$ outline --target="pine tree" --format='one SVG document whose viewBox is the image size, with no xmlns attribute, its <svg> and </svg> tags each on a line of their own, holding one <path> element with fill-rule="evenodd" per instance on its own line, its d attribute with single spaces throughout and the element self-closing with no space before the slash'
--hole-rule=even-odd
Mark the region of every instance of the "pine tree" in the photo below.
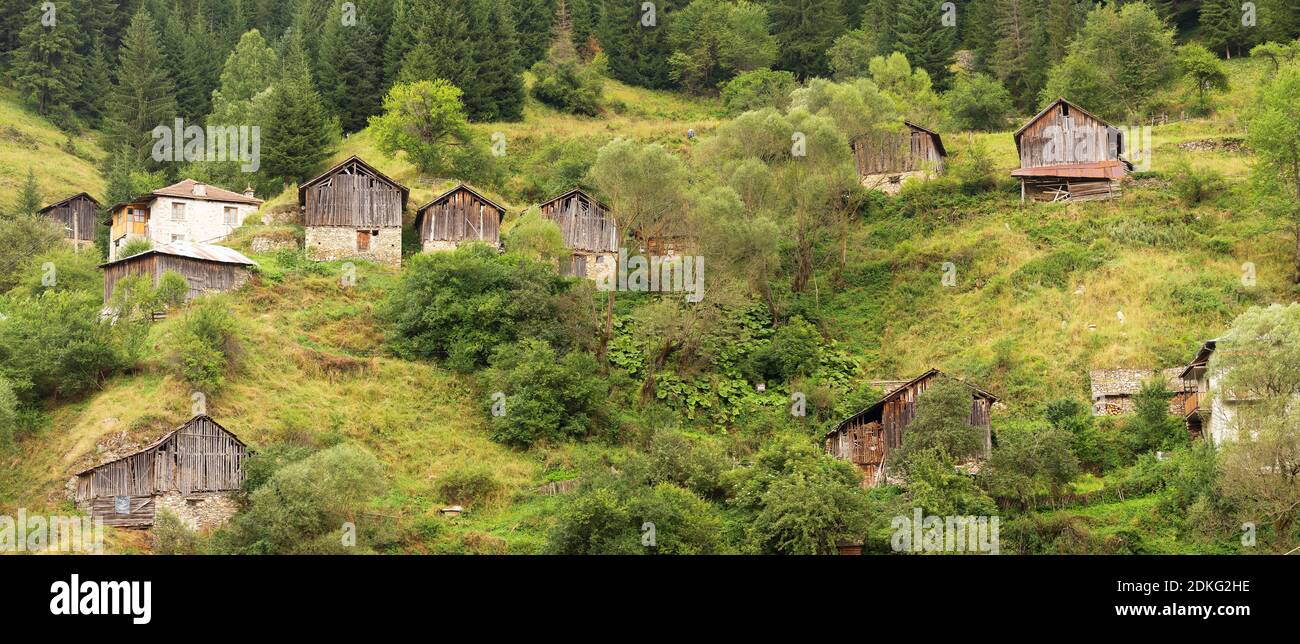
<svg viewBox="0 0 1300 644">
<path fill-rule="evenodd" d="M 34 216 L 43 206 L 43 198 L 38 186 L 33 169 L 29 169 L 27 176 L 19 192 L 13 215 L 22 216 Z"/>
<path fill-rule="evenodd" d="M 944 25 L 941 19 L 943 15 L 939 6 L 928 0 L 899 0 L 895 27 L 897 51 L 905 54 L 912 65 L 926 70 L 938 88 L 946 87 L 956 47 L 956 27 Z"/>
<path fill-rule="evenodd" d="M 791 71 L 801 78 L 826 75 L 829 71 L 826 53 L 836 38 L 845 31 L 847 21 L 841 12 L 840 3 L 821 0 L 769 0 L 767 4 L 772 31 L 779 45 L 778 68 Z"/>
<path fill-rule="evenodd" d="M 572 13 L 568 6 L 569 0 L 512 0 L 519 47 L 520 65 L 526 69 L 545 57 L 549 49 L 554 46 L 557 23 L 562 8 L 568 27 L 567 36 L 568 48 L 576 54 L 576 48 L 572 39 Z"/>
<path fill-rule="evenodd" d="M 19 42 L 12 71 L 15 85 L 35 108 L 38 114 L 65 119 L 69 116 L 79 83 L 81 60 L 75 50 L 76 25 L 68 2 L 60 1 L 53 4 L 54 13 L 48 13 L 43 3 L 34 4 L 24 15 L 24 26 L 19 34 Z"/>
<path fill-rule="evenodd" d="M 269 100 L 266 117 L 267 125 L 263 137 L 262 173 L 266 176 L 286 183 L 303 180 L 315 175 L 332 153 L 338 141 L 338 123 L 329 116 L 311 80 L 310 66 L 300 36 L 295 32 L 289 41 L 284 62 L 284 72 L 276 83 Z"/>
<path fill-rule="evenodd" d="M 478 118 L 487 121 L 517 121 L 523 117 L 524 89 L 522 78 L 517 34 L 511 10 L 505 0 L 475 0 L 476 17 L 471 24 L 471 37 L 476 46 L 476 73 L 480 81 L 480 90 L 485 108 Z"/>
<path fill-rule="evenodd" d="M 1219 52 L 1226 58 L 1231 58 L 1233 48 L 1240 46 L 1241 27 L 1240 20 L 1240 10 L 1236 0 L 1204 0 L 1200 10 L 1199 21 L 1206 46 L 1213 51 Z"/>
<path fill-rule="evenodd" d="M 258 118 L 256 103 L 273 84 L 280 69 L 280 60 L 257 29 L 253 29 L 244 34 L 235 48 L 227 57 L 220 76 L 219 87 L 212 94 L 212 112 L 207 122 L 228 126 L 251 124 Z"/>
<path fill-rule="evenodd" d="M 1015 99 L 1017 106 L 1023 111 L 1032 111 L 1036 105 L 1041 85 L 1034 72 L 1036 63 L 1033 58 L 1037 34 L 1041 31 L 1033 18 L 1029 0 L 996 0 L 995 15 L 997 39 L 989 66 Z"/>
<path fill-rule="evenodd" d="M 355 132 L 365 128 L 369 117 L 379 113 L 382 107 L 383 79 L 373 71 L 382 67 L 378 36 L 369 22 L 367 14 L 361 13 L 356 24 L 351 26 L 342 25 L 341 5 L 332 10 L 324 28 L 320 52 L 320 85 L 322 97 L 332 113 L 338 117 L 344 132 Z"/>
<path fill-rule="evenodd" d="M 133 17 L 126 33 L 121 50 L 116 84 L 113 89 L 110 110 L 109 138 L 113 149 L 109 155 L 120 154 L 132 160 L 134 167 L 152 170 L 162 167 L 161 161 L 150 159 L 152 144 L 151 130 L 160 125 L 170 125 L 176 114 L 175 84 L 168 74 L 161 50 L 161 42 L 153 19 L 143 6 Z"/>
</svg>

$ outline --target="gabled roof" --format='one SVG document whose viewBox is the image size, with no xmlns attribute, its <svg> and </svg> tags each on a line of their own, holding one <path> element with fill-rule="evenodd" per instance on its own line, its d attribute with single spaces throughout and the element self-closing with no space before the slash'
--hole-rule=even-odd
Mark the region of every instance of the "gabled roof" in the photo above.
<svg viewBox="0 0 1300 644">
<path fill-rule="evenodd" d="M 197 200 L 254 205 L 262 204 L 263 200 L 248 196 L 191 179 L 186 179 L 174 184 L 154 191 L 148 194 L 154 197 L 172 197 Z M 206 193 L 202 196 L 194 194 L 195 185 L 203 185 Z"/>
<path fill-rule="evenodd" d="M 144 252 L 100 265 L 105 267 L 123 262 L 132 261 L 150 255 L 167 255 L 217 263 L 245 266 L 256 266 L 256 263 L 237 251 L 223 246 L 182 241 L 175 241 L 151 249 Z"/>
<path fill-rule="evenodd" d="M 910 128 L 929 134 L 933 139 L 937 150 L 940 155 L 944 157 L 948 156 L 946 150 L 943 145 L 941 135 L 934 131 L 906 120 L 903 123 Z"/>
<path fill-rule="evenodd" d="M 94 203 L 96 207 L 101 206 L 99 202 L 86 192 L 81 192 L 49 205 L 38 211 L 39 214 L 43 214 L 70 202 L 78 198 L 84 197 Z"/>
<path fill-rule="evenodd" d="M 417 215 L 432 206 L 445 200 L 455 193 L 462 190 L 468 192 L 479 200 L 495 208 L 504 216 L 507 209 L 464 183 L 460 183 L 443 193 L 418 209 Z"/>
<path fill-rule="evenodd" d="M 1187 378 L 1190 372 L 1197 367 L 1205 366 L 1217 347 L 1217 342 L 1222 338 L 1216 338 L 1205 342 L 1199 350 L 1195 358 L 1184 367 L 1180 374 L 1181 377 Z"/>
<path fill-rule="evenodd" d="M 1018 147 L 1021 136 L 1026 129 L 1043 117 L 1050 111 L 1058 105 L 1063 104 L 1067 105 L 1072 109 L 1081 113 L 1095 120 L 1108 127 L 1113 127 L 1110 123 L 1096 116 L 1084 109 L 1062 97 L 1058 97 L 1018 129 L 1013 135 Z"/>
<path fill-rule="evenodd" d="M 896 387 L 882 398 L 871 405 L 847 417 L 823 436 L 827 437 L 840 431 L 849 421 L 875 409 L 881 406 L 885 403 L 898 397 L 906 390 L 918 382 L 937 375 L 947 377 L 966 386 L 978 396 L 989 400 L 994 403 L 998 402 L 999 398 L 990 393 L 963 380 L 950 376 L 935 368 L 931 368 L 924 373 Z M 881 381 L 895 384 L 898 381 Z"/>
<path fill-rule="evenodd" d="M 349 164 L 354 162 L 384 181 L 401 191 L 404 208 L 409 197 L 409 189 L 388 176 L 356 155 L 352 155 L 314 178 L 301 184 L 298 191 L 299 205 L 305 204 L 305 195 L 308 188 L 324 180 Z"/>
<path fill-rule="evenodd" d="M 541 203 L 538 207 L 542 208 L 550 204 L 567 198 L 576 193 L 590 201 L 598 205 L 605 210 L 609 210 L 608 206 L 596 199 L 580 188 L 576 187 L 558 196 Z"/>
<path fill-rule="evenodd" d="M 218 428 L 228 434 L 243 447 L 248 446 L 232 432 L 206 414 L 200 414 L 193 417 L 178 427 L 168 432 L 152 443 L 129 454 L 96 465 L 76 473 L 75 476 L 81 476 L 103 467 L 143 453 L 156 448 L 164 443 L 180 431 L 190 426 L 196 421 L 202 419 L 209 421 Z"/>
</svg>

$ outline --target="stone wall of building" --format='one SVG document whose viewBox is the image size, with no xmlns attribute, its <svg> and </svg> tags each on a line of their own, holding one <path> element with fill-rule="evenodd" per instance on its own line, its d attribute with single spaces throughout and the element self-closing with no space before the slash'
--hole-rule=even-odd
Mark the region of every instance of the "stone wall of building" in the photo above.
<svg viewBox="0 0 1300 644">
<path fill-rule="evenodd" d="M 182 524 L 193 530 L 206 531 L 222 526 L 233 517 L 239 507 L 229 493 L 219 492 L 215 493 L 197 493 L 186 495 L 177 493 L 156 496 L 156 514 L 167 510 L 179 518 Z"/>
<path fill-rule="evenodd" d="M 586 264 L 586 277 L 600 284 L 603 280 L 616 280 L 616 276 L 618 257 L 617 253 L 575 253 L 583 258 Z"/>
<path fill-rule="evenodd" d="M 422 250 L 425 252 L 433 252 L 450 251 L 454 250 L 458 247 L 458 243 L 454 241 L 444 240 L 426 240 L 423 244 Z"/>
<path fill-rule="evenodd" d="M 306 229 L 305 242 L 305 250 L 308 258 L 315 261 L 332 261 L 358 259 L 399 267 L 401 263 L 401 227 L 373 229 L 359 229 L 339 227 L 310 227 Z M 368 251 L 358 250 L 358 232 L 372 232 Z"/>
</svg>

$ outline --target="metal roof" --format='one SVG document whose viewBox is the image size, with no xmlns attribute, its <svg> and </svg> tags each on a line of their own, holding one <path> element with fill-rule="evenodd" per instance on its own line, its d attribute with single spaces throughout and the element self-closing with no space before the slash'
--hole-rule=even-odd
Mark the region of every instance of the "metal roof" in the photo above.
<svg viewBox="0 0 1300 644">
<path fill-rule="evenodd" d="M 139 254 L 101 265 L 106 266 L 143 257 L 152 254 L 168 255 L 219 263 L 249 266 L 256 266 L 256 263 L 237 251 L 223 246 L 182 241 L 176 241 L 167 244 L 161 245 Z"/>
<path fill-rule="evenodd" d="M 1127 174 L 1128 164 L 1122 160 L 1113 159 L 1105 161 L 1066 164 L 1029 168 L 1020 168 L 1012 171 L 1012 176 L 1019 177 L 1055 177 L 1076 178 L 1121 179 Z"/>
</svg>

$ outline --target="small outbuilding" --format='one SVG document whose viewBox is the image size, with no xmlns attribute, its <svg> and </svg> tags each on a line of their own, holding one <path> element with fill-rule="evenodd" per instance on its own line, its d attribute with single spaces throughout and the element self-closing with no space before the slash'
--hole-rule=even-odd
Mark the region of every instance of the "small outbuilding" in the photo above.
<svg viewBox="0 0 1300 644">
<path fill-rule="evenodd" d="M 859 176 L 865 188 L 880 190 L 889 194 L 897 194 L 906 179 L 913 178 L 923 179 L 943 173 L 947 153 L 939 133 L 908 121 L 904 121 L 904 129 L 899 132 L 859 136 L 853 140 L 852 147 Z"/>
<path fill-rule="evenodd" d="M 888 381 L 883 383 L 886 393 L 882 399 L 844 420 L 823 436 L 824 446 L 828 454 L 851 462 L 863 471 L 865 487 L 871 487 L 881 482 L 890 452 L 901 447 L 906 429 L 915 416 L 916 401 L 939 377 L 949 377 L 936 369 L 932 369 L 908 382 Z M 969 424 L 981 429 L 984 435 L 984 456 L 991 454 L 992 440 L 990 416 L 992 405 L 999 400 L 993 394 L 957 379 L 953 379 L 969 388 L 972 400 Z"/>
<path fill-rule="evenodd" d="M 1063 98 L 1058 98 L 1031 119 L 1014 134 L 1021 166 L 1011 174 L 1020 180 L 1023 200 L 1052 202 L 1108 199 L 1120 196 L 1122 180 L 1134 167 L 1122 157 L 1124 140 L 1122 131 Z"/>
<path fill-rule="evenodd" d="M 100 207 L 100 203 L 87 193 L 82 192 L 47 206 L 39 211 L 39 214 L 49 217 L 60 224 L 64 230 L 65 237 L 77 250 L 94 245 L 95 240 L 97 215 Z"/>
<path fill-rule="evenodd" d="M 507 209 L 463 183 L 440 195 L 417 211 L 414 225 L 424 251 L 451 250 L 465 242 L 483 242 L 495 246 L 500 245 L 500 229 Z"/>
<path fill-rule="evenodd" d="M 101 265 L 105 275 L 104 300 L 108 304 L 118 282 L 127 277 L 138 275 L 148 275 L 156 286 L 165 272 L 174 271 L 185 277 L 189 284 L 186 301 L 207 293 L 237 290 L 251 279 L 252 270 L 257 264 L 235 250 L 221 246 L 183 242 L 174 242 L 122 259 Z"/>
<path fill-rule="evenodd" d="M 303 214 L 305 231 L 305 248 L 308 258 L 317 261 L 360 259 L 400 267 L 403 216 L 409 196 L 409 190 L 358 157 L 352 156 L 313 179 L 302 184 L 299 189 L 299 204 Z"/>
<path fill-rule="evenodd" d="M 1135 412 L 1135 398 L 1145 382 L 1158 378 L 1164 385 L 1166 392 L 1171 395 L 1169 409 L 1171 414 L 1180 416 L 1184 404 L 1183 381 L 1181 377 L 1182 368 L 1172 368 L 1159 371 L 1140 369 L 1122 369 L 1094 370 L 1089 372 L 1094 413 L 1097 416 L 1125 416 Z"/>
<path fill-rule="evenodd" d="M 218 526 L 234 514 L 236 507 L 229 494 L 240 489 L 244 479 L 249 449 L 237 436 L 206 415 L 199 415 L 140 450 L 77 473 L 75 501 L 84 512 L 108 526 L 142 528 L 151 527 L 159 510 L 169 510 L 192 528 L 203 529 Z"/>
<path fill-rule="evenodd" d="M 566 248 L 571 252 L 571 259 L 562 268 L 565 274 L 590 278 L 599 281 L 603 276 L 615 274 L 620 240 L 615 221 L 607 207 L 580 189 L 576 188 L 539 205 L 541 215 L 559 224 Z"/>
</svg>

